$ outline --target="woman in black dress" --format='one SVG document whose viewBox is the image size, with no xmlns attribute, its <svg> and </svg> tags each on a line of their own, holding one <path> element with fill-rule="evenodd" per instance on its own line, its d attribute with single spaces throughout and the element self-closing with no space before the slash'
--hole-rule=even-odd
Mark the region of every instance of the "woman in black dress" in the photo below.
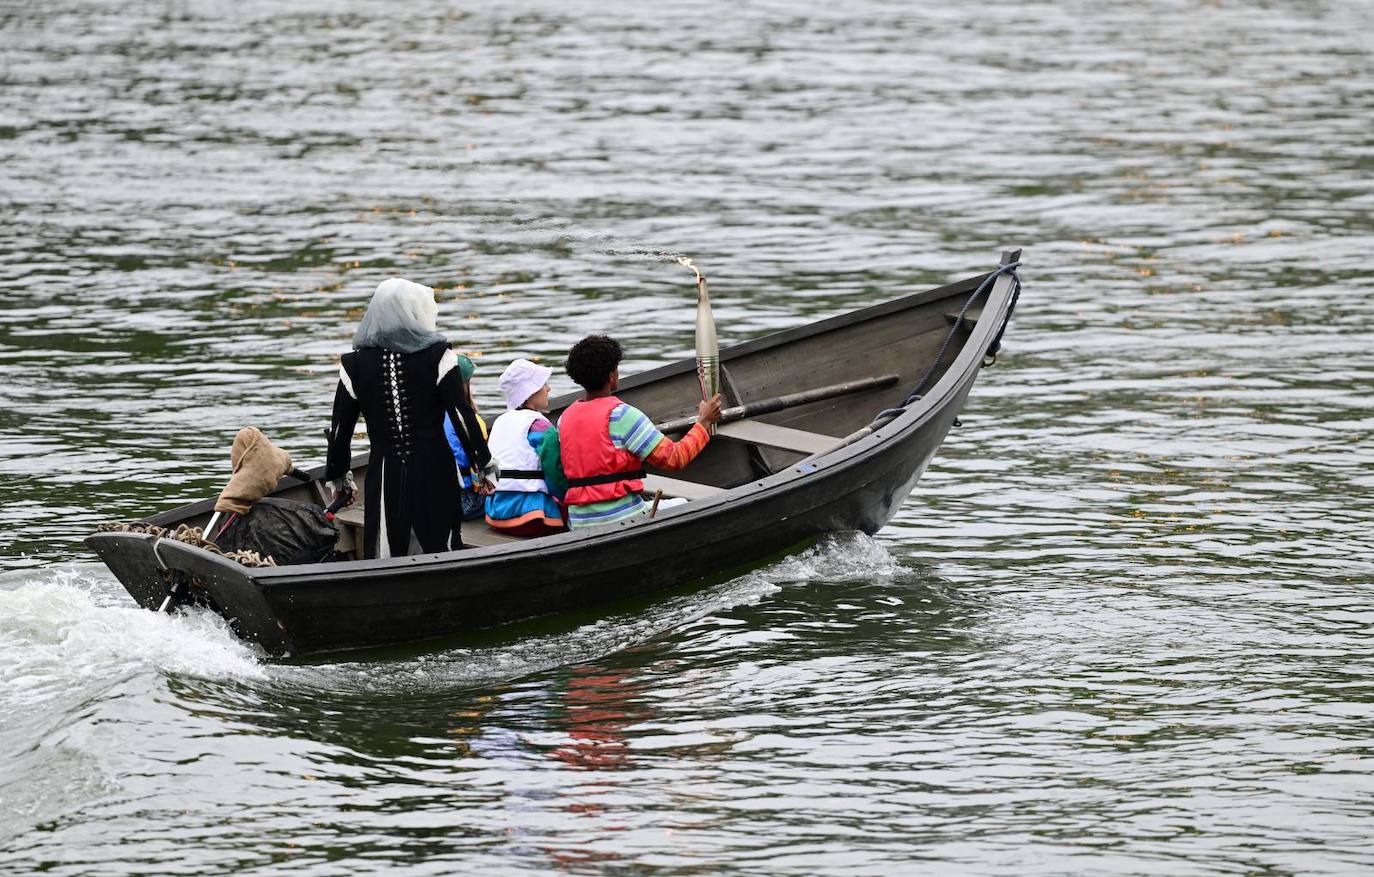
<svg viewBox="0 0 1374 877">
<path fill-rule="evenodd" d="M 367 421 L 371 450 L 364 494 L 364 557 L 370 559 L 460 549 L 461 500 L 459 474 L 443 427 L 446 412 L 475 467 L 488 470 L 491 456 L 465 391 L 456 356 L 445 338 L 437 332 L 437 307 L 432 289 L 397 277 L 380 283 L 356 332 L 352 352 L 342 356 L 330 430 L 326 477 L 337 491 L 351 486 L 351 442 L 359 414 Z"/>
</svg>

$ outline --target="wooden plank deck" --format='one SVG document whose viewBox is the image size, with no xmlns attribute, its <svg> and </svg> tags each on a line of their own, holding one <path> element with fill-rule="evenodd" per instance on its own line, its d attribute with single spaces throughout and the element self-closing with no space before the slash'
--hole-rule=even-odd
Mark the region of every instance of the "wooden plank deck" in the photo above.
<svg viewBox="0 0 1374 877">
<path fill-rule="evenodd" d="M 524 540 L 501 533 L 488 526 L 483 520 L 471 520 L 462 522 L 461 536 L 465 544 L 478 547 L 485 547 Z M 361 547 L 363 543 L 364 515 L 361 500 L 353 505 L 342 509 L 335 515 L 335 520 L 348 535 L 354 540 L 348 549 L 342 547 L 343 538 L 337 550 L 352 550 L 352 544 Z"/>
</svg>

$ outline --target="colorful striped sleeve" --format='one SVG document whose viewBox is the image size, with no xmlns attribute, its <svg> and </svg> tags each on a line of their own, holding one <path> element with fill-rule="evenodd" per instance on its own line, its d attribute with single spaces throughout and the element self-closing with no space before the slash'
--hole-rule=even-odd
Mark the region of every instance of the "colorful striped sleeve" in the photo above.
<svg viewBox="0 0 1374 877">
<path fill-rule="evenodd" d="M 551 428 L 552 424 L 547 418 L 539 417 L 531 423 L 527 431 L 527 440 L 532 449 L 538 452 L 542 445 L 545 431 Z"/>
<path fill-rule="evenodd" d="M 615 447 L 628 451 L 641 459 L 647 458 L 665 437 L 642 412 L 624 402 L 612 410 L 609 420 L 609 431 L 612 442 Z"/>
<path fill-rule="evenodd" d="M 709 441 L 709 435 L 703 424 L 695 423 L 689 432 L 676 442 L 665 437 L 646 459 L 649 464 L 662 469 L 673 471 L 682 469 L 697 456 Z"/>
</svg>

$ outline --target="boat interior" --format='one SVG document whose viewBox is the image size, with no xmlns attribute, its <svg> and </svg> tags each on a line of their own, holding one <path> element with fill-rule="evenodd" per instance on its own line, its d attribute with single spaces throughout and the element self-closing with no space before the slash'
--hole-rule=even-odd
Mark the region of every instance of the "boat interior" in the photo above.
<svg viewBox="0 0 1374 877">
<path fill-rule="evenodd" d="M 758 339 L 720 351 L 723 418 L 712 441 L 687 468 L 672 473 L 652 470 L 644 480 L 646 501 L 661 499 L 702 500 L 776 472 L 804 459 L 837 447 L 845 436 L 869 424 L 880 410 L 901 404 L 949 337 L 949 344 L 926 386 L 932 386 L 955 358 L 977 323 L 981 302 L 961 317 L 958 312 L 977 283 L 964 282 Z M 693 424 L 701 392 L 694 361 L 682 361 L 622 379 L 617 396 L 648 414 L 670 438 L 679 438 Z M 335 515 L 340 531 L 337 551 L 357 559 L 362 543 L 364 501 L 361 492 L 355 502 Z M 502 534 L 479 519 L 464 521 L 461 535 L 466 544 L 479 547 L 529 540 Z M 305 484 L 289 480 L 272 495 L 323 506 L 330 500 L 325 485 L 318 481 Z M 171 527 L 180 522 L 204 527 L 209 512 L 198 507 L 181 521 L 158 521 Z M 366 487 L 366 455 L 355 458 L 354 476 L 361 491 Z M 558 414 L 578 397 L 570 395 L 552 400 L 550 416 L 556 423 Z"/>
</svg>

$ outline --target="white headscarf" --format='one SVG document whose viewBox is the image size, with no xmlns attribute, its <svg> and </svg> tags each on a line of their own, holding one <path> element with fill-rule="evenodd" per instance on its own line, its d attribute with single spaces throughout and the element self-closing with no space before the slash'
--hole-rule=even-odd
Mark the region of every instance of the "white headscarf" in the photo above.
<svg viewBox="0 0 1374 877">
<path fill-rule="evenodd" d="M 389 278 L 378 285 L 355 334 L 352 346 L 356 349 L 371 347 L 384 348 L 404 353 L 412 353 L 447 339 L 437 332 L 438 306 L 431 288 L 400 278 Z"/>
</svg>

